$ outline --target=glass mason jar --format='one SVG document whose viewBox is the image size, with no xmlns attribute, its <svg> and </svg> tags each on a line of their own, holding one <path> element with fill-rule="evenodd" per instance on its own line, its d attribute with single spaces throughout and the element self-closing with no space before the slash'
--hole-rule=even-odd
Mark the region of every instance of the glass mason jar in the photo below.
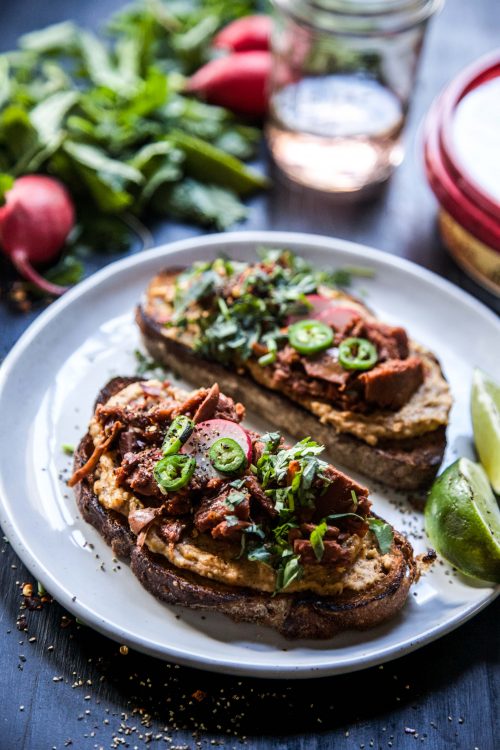
<svg viewBox="0 0 500 750">
<path fill-rule="evenodd" d="M 272 44 L 274 63 L 270 86 L 270 105 L 266 133 L 269 146 L 275 162 L 293 181 L 321 190 L 339 194 L 366 193 L 385 181 L 402 158 L 401 135 L 414 82 L 418 60 L 428 19 L 442 6 L 444 0 L 273 0 L 275 16 Z"/>
</svg>

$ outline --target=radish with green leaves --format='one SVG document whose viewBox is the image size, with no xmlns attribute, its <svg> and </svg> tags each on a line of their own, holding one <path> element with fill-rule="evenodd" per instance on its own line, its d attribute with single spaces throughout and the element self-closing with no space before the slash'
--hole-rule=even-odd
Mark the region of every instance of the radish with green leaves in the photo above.
<svg viewBox="0 0 500 750">
<path fill-rule="evenodd" d="M 26 175 L 17 179 L 5 195 L 5 203 L 0 208 L 0 246 L 22 277 L 50 295 L 61 296 L 68 288 L 51 283 L 38 272 L 35 267 L 49 264 L 58 258 L 69 233 L 74 226 L 75 212 L 72 200 L 66 188 L 57 180 L 51 177 L 39 175 Z"/>
</svg>

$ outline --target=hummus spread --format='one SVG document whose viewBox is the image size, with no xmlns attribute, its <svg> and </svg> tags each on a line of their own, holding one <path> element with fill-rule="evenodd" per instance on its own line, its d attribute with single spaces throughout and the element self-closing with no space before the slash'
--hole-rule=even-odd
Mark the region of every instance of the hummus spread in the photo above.
<svg viewBox="0 0 500 750">
<path fill-rule="evenodd" d="M 238 552 L 221 542 L 216 542 L 204 534 L 175 544 L 167 544 L 151 529 L 145 542 L 151 551 L 165 556 L 172 565 L 225 584 L 244 587 L 271 593 L 275 591 L 276 572 L 266 564 L 237 558 Z M 390 555 L 381 556 L 378 552 L 373 535 L 369 531 L 363 541 L 354 534 L 349 540 L 353 548 L 353 564 L 346 569 L 338 568 L 334 570 L 324 565 L 304 565 L 304 574 L 301 579 L 287 586 L 286 593 L 291 593 L 311 591 L 323 596 L 338 595 L 345 589 L 360 591 L 375 584 L 386 576 L 394 562 Z"/>
</svg>

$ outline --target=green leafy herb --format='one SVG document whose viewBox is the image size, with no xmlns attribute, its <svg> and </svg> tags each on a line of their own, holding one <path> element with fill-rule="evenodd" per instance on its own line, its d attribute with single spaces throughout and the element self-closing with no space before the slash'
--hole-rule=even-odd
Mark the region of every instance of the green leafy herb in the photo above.
<svg viewBox="0 0 500 750">
<path fill-rule="evenodd" d="M 62 444 L 61 449 L 64 454 L 69 456 L 73 456 L 74 452 L 75 449 L 73 445 L 64 443 L 66 444 Z"/>
<path fill-rule="evenodd" d="M 375 536 L 381 553 L 386 554 L 390 552 L 393 543 L 394 535 L 391 526 L 380 519 L 370 517 L 368 521 L 369 528 Z"/>
<path fill-rule="evenodd" d="M 280 567 L 278 567 L 275 593 L 279 593 L 288 587 L 294 582 L 300 580 L 304 571 L 303 566 L 301 565 L 299 556 L 287 552 L 283 555 Z"/>
<path fill-rule="evenodd" d="M 225 504 L 227 505 L 230 510 L 234 510 L 237 505 L 239 505 L 247 499 L 248 495 L 236 489 L 232 489 L 229 493 L 225 500 Z"/>
<path fill-rule="evenodd" d="M 47 594 L 47 592 L 45 588 L 41 582 L 39 581 L 37 581 L 37 593 L 39 597 L 46 596 Z"/>
<path fill-rule="evenodd" d="M 228 526 L 228 527 L 232 527 L 238 525 L 240 521 L 240 520 L 237 516 L 229 514 L 225 516 L 225 520 Z"/>
<path fill-rule="evenodd" d="M 80 281 L 84 273 L 84 268 L 82 262 L 73 255 L 67 254 L 60 259 L 58 263 L 47 271 L 44 275 L 50 282 L 63 286 L 70 286 Z"/>
<path fill-rule="evenodd" d="M 311 307 L 306 295 L 319 293 L 322 285 L 333 284 L 334 272 L 327 273 L 313 268 L 303 259 L 287 251 L 272 248 L 260 251 L 261 263 L 230 263 L 221 257 L 210 263 L 195 264 L 179 277 L 176 287 L 174 324 L 197 323 L 199 330 L 194 347 L 206 358 L 226 364 L 241 362 L 255 355 L 262 368 L 271 365 L 279 358 L 279 351 L 288 344 L 287 326 L 290 316 L 306 313 Z M 182 214 L 184 200 L 191 202 L 195 197 L 199 205 L 202 198 L 197 198 L 198 183 L 186 180 L 182 183 L 168 188 L 170 211 L 173 206 Z M 229 214 L 225 206 L 220 219 L 225 222 Z M 203 195 L 214 189 L 203 185 Z M 204 210 L 207 215 L 212 210 L 207 206 Z M 157 198 L 161 198 L 162 188 L 157 192 Z"/>
<path fill-rule="evenodd" d="M 268 548 L 264 545 L 249 548 L 246 555 L 248 560 L 253 561 L 260 562 L 268 564 L 272 558 L 272 554 Z"/>
<path fill-rule="evenodd" d="M 152 205 L 155 211 L 166 214 L 179 219 L 194 220 L 203 225 L 212 225 L 221 230 L 247 217 L 247 210 L 232 190 L 226 189 L 213 184 L 206 184 L 190 178 L 186 178 L 181 182 L 176 183 L 171 187 L 162 186 L 155 192 Z"/>
<path fill-rule="evenodd" d="M 134 350 L 134 355 L 137 363 L 136 370 L 136 375 L 141 376 L 148 374 L 152 376 L 157 374 L 160 378 L 165 376 L 161 365 L 148 357 L 138 350 Z"/>
<path fill-rule="evenodd" d="M 240 0 L 230 3 L 219 0 L 192 0 L 170 3 L 159 0 L 144 0 L 124 9 L 109 22 L 107 36 L 83 29 L 68 21 L 20 37 L 18 50 L 0 55 L 0 171 L 12 177 L 33 172 L 47 172 L 60 178 L 77 198 L 80 206 L 119 216 L 129 208 L 137 214 L 152 209 L 162 214 L 222 229 L 244 218 L 247 212 L 240 199 L 268 185 L 267 179 L 242 162 L 253 157 L 261 133 L 256 129 L 239 123 L 231 112 L 184 95 L 184 79 L 210 58 L 212 36 L 227 22 L 256 10 L 256 0 Z M 0 178 L 0 201 L 9 184 Z"/>
<path fill-rule="evenodd" d="M 321 562 L 324 552 L 324 546 L 323 539 L 326 533 L 328 527 L 325 520 L 314 528 L 310 535 L 310 542 L 317 560 Z"/>
</svg>

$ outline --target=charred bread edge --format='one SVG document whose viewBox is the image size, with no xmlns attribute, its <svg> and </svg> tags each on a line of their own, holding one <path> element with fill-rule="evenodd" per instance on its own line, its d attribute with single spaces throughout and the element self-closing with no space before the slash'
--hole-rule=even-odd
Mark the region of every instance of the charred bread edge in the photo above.
<svg viewBox="0 0 500 750">
<path fill-rule="evenodd" d="M 446 428 L 442 427 L 418 437 L 382 442 L 376 446 L 371 446 L 351 435 L 336 433 L 333 427 L 321 424 L 318 418 L 288 398 L 259 385 L 249 377 L 244 378 L 220 364 L 201 359 L 184 345 L 162 335 L 161 328 L 139 305 L 135 316 L 142 334 L 144 345 L 155 361 L 164 364 L 176 374 L 191 382 L 196 379 L 196 387 L 208 386 L 217 381 L 222 390 L 235 399 L 251 405 L 252 409 L 275 427 L 286 431 L 299 438 L 307 434 L 326 447 L 334 462 L 338 462 L 386 485 L 402 490 L 416 490 L 430 485 L 435 477 L 443 458 L 446 445 Z"/>
<path fill-rule="evenodd" d="M 402 535 L 394 530 L 394 545 L 399 562 L 382 588 L 379 583 L 371 593 L 345 592 L 337 597 L 320 598 L 313 594 L 281 594 L 274 597 L 240 587 L 235 587 L 209 580 L 187 571 L 180 571 L 166 561 L 162 556 L 153 554 L 148 548 L 138 548 L 125 518 L 118 513 L 102 507 L 93 491 L 94 474 L 89 474 L 75 489 L 78 506 L 84 519 L 100 533 L 116 555 L 130 561 L 131 569 L 145 588 L 157 598 L 169 604 L 183 605 L 191 608 L 222 612 L 238 622 L 251 622 L 272 627 L 288 638 L 329 638 L 346 629 L 361 630 L 371 628 L 396 615 L 403 606 L 416 573 L 415 563 L 411 546 Z M 102 403 L 127 385 L 142 378 L 115 378 L 101 392 L 96 403 Z M 93 440 L 87 432 L 75 452 L 75 471 L 84 464 L 93 450 Z"/>
</svg>

